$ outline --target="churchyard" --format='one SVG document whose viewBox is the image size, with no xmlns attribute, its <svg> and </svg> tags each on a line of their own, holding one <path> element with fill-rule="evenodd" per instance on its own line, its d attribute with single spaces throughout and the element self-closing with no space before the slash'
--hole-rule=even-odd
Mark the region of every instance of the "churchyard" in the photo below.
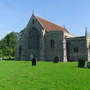
<svg viewBox="0 0 90 90">
<path fill-rule="evenodd" d="M 90 90 L 90 69 L 87 69 L 85 64 L 85 68 L 78 68 L 78 63 L 76 62 L 61 62 L 57 63 L 49 62 L 43 62 L 39 61 L 36 66 L 32 66 L 32 65 L 31 61 L 1 61 L 0 64 L 0 90 Z"/>
</svg>

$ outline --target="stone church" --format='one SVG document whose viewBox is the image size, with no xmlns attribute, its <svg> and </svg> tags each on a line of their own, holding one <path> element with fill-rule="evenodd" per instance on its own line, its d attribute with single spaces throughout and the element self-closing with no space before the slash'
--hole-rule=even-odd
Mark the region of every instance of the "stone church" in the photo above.
<svg viewBox="0 0 90 90">
<path fill-rule="evenodd" d="M 21 34 L 18 42 L 16 48 L 16 54 L 15 56 L 16 60 L 31 60 L 33 56 L 34 57 L 38 59 L 37 60 L 47 61 L 51 61 L 55 58 L 54 57 L 58 56 L 60 61 L 65 61 L 63 62 L 71 61 L 75 61 L 80 59 L 89 60 L 90 54 L 90 36 L 88 36 L 87 31 L 86 29 L 85 33 L 85 36 L 82 36 L 78 37 L 69 33 L 69 31 L 64 27 L 59 26 L 55 24 L 44 19 L 34 15 L 33 13 L 29 21 L 29 22 L 25 28 L 23 33 Z"/>
</svg>

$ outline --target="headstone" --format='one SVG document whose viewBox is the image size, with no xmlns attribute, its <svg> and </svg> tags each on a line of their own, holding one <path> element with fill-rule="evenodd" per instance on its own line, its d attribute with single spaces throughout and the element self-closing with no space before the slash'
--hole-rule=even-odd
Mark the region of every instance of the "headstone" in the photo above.
<svg viewBox="0 0 90 90">
<path fill-rule="evenodd" d="M 90 68 L 90 62 L 87 63 L 87 68 Z"/>
<path fill-rule="evenodd" d="M 37 62 L 36 58 L 33 58 L 32 61 L 32 66 L 36 66 L 36 62 Z"/>
<path fill-rule="evenodd" d="M 55 57 L 53 62 L 56 63 L 60 62 L 59 61 L 59 57 L 57 56 Z"/>
<path fill-rule="evenodd" d="M 79 67 L 83 68 L 85 65 L 85 60 L 81 59 L 79 59 L 78 62 L 78 67 Z"/>
</svg>

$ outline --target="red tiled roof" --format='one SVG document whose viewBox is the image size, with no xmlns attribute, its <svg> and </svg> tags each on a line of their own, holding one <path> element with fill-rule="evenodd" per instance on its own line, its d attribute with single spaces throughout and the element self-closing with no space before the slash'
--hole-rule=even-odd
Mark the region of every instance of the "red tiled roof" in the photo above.
<svg viewBox="0 0 90 90">
<path fill-rule="evenodd" d="M 37 16 L 35 16 L 39 22 L 43 27 L 46 31 L 62 31 L 70 33 L 65 29 L 65 28 L 57 25 L 44 19 Z"/>
</svg>

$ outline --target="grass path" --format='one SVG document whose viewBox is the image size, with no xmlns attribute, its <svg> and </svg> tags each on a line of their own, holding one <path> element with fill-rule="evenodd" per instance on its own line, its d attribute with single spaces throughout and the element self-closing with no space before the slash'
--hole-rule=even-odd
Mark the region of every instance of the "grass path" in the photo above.
<svg viewBox="0 0 90 90">
<path fill-rule="evenodd" d="M 90 90 L 90 69 L 84 68 L 77 68 L 77 63 L 75 62 L 71 62 L 65 63 L 61 62 L 57 64 L 55 64 L 51 62 L 38 62 L 37 66 L 36 67 L 32 66 L 30 61 L 4 61 L 0 62 L 0 90 Z"/>
</svg>

